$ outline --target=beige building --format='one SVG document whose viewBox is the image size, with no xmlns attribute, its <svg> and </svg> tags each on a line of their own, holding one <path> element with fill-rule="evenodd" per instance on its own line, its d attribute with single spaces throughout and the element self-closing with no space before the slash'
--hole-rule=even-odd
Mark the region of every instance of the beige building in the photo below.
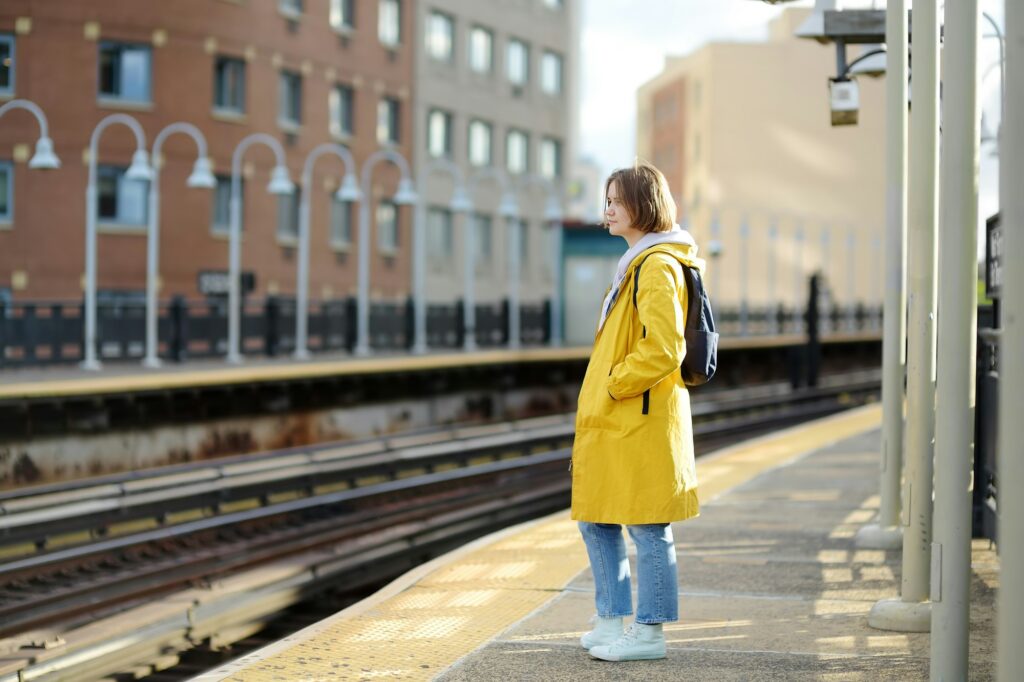
<svg viewBox="0 0 1024 682">
<path fill-rule="evenodd" d="M 752 310 L 776 302 L 805 305 L 808 276 L 817 269 L 825 273 L 831 299 L 841 305 L 880 305 L 883 296 L 881 239 L 884 228 L 884 81 L 860 78 L 860 120 L 857 126 L 831 127 L 827 80 L 835 75 L 834 49 L 792 35 L 809 10 L 789 8 L 771 23 L 766 43 L 709 43 L 688 56 L 667 58 L 663 72 L 638 90 L 637 153 L 664 170 L 682 216 L 696 236 L 710 262 L 707 281 L 717 306 L 738 307 L 745 299 Z M 720 255 L 713 256 L 715 241 L 720 245 Z"/>
<path fill-rule="evenodd" d="M 573 126 L 577 84 L 578 0 L 514 0 L 497 3 L 468 0 L 430 0 L 416 3 L 418 34 L 415 61 L 414 157 L 419 190 L 426 201 L 427 246 L 426 287 L 430 300 L 447 302 L 463 296 L 463 251 L 468 229 L 474 237 L 475 299 L 480 304 L 498 302 L 508 295 L 509 231 L 498 209 L 503 196 L 501 176 L 517 199 L 520 217 L 521 303 L 536 303 L 552 297 L 555 283 L 551 244 L 554 236 L 544 221 L 545 205 L 552 194 L 562 206 L 570 160 L 574 158 Z M 437 169 L 450 163 L 459 168 L 470 189 L 475 211 L 467 216 L 453 214 L 449 207 L 453 189 L 451 174 Z"/>
</svg>

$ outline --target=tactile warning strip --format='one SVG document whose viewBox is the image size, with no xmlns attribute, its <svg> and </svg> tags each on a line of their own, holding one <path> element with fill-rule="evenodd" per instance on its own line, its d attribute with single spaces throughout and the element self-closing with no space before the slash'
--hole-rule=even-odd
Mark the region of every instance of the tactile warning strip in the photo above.
<svg viewBox="0 0 1024 682">
<path fill-rule="evenodd" d="M 424 573 L 406 589 L 369 602 L 370 607 L 343 612 L 265 650 L 221 669 L 221 675 L 202 675 L 200 680 L 230 680 L 234 682 L 294 682 L 298 680 L 362 680 L 387 679 L 428 680 L 552 599 L 587 566 L 587 557 L 574 522 L 564 512 L 541 522 L 528 525 L 519 532 L 505 533 L 472 551 L 454 554 L 452 560 Z M 702 499 L 710 499 L 775 466 L 842 439 L 878 427 L 882 412 L 876 404 L 743 443 L 697 461 Z"/>
</svg>

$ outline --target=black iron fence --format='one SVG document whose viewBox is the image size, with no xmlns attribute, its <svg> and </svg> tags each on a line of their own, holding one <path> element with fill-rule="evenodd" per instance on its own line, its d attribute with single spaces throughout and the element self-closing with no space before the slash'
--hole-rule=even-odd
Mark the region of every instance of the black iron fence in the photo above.
<svg viewBox="0 0 1024 682">
<path fill-rule="evenodd" d="M 83 359 L 83 303 L 63 301 L 20 301 L 0 302 L 0 367 L 74 363 Z M 227 302 L 221 299 L 191 300 L 178 297 L 158 303 L 158 357 L 178 363 L 190 358 L 220 357 L 227 354 Z M 295 300 L 278 296 L 262 299 L 246 299 L 242 305 L 241 328 L 242 354 L 272 356 L 291 354 L 295 347 Z M 106 361 L 140 359 L 145 355 L 145 310 L 143 302 L 99 302 L 97 306 L 97 341 L 99 358 Z M 311 352 L 352 351 L 356 341 L 356 305 L 355 298 L 310 302 L 307 343 Z M 724 309 L 715 313 L 722 336 L 801 334 L 807 332 L 807 316 L 804 310 L 777 306 L 744 310 Z M 370 345 L 377 350 L 404 350 L 413 342 L 413 309 L 410 301 L 372 304 L 370 312 Z M 427 345 L 433 348 L 461 348 L 467 333 L 462 302 L 427 305 Z M 509 301 L 477 304 L 473 331 L 478 347 L 500 347 L 509 343 Z M 851 308 L 834 307 L 817 315 L 820 333 L 881 330 L 881 310 L 861 307 Z M 525 345 L 541 345 L 550 341 L 550 301 L 520 305 L 520 342 Z"/>
<path fill-rule="evenodd" d="M 84 305 L 80 302 L 0 302 L 0 367 L 75 363 L 83 358 Z M 195 301 L 177 297 L 158 304 L 158 356 L 178 363 L 190 358 L 219 357 L 227 353 L 227 302 L 222 300 Z M 295 350 L 295 303 L 292 298 L 249 299 L 243 302 L 241 320 L 241 353 L 279 357 Z M 145 354 L 145 308 L 142 302 L 100 302 L 97 306 L 97 343 L 100 360 L 141 359 Z M 351 299 L 310 302 L 308 326 L 308 345 L 310 352 L 351 351 L 356 344 L 356 301 Z M 370 345 L 378 350 L 402 350 L 410 347 L 413 339 L 413 310 L 410 302 L 372 303 L 370 311 Z M 437 348 L 459 348 L 464 340 L 463 308 L 460 301 L 449 305 L 427 305 L 427 345 Z M 480 347 L 493 347 L 508 344 L 509 302 L 476 305 L 475 339 Z M 521 344 L 532 345 L 546 344 L 550 337 L 550 302 L 521 304 L 520 309 Z"/>
</svg>

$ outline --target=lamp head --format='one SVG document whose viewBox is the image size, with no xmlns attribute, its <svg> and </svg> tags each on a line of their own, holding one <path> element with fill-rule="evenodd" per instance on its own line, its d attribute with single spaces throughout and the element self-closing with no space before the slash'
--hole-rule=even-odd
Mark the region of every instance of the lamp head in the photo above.
<svg viewBox="0 0 1024 682">
<path fill-rule="evenodd" d="M 211 171 L 209 159 L 205 157 L 199 157 L 196 160 L 191 174 L 186 182 L 187 187 L 198 188 L 212 189 L 216 187 L 216 180 Z"/>
<path fill-rule="evenodd" d="M 505 218 L 514 219 L 518 217 L 519 213 L 518 203 L 514 194 L 510 192 L 506 192 L 503 196 L 498 208 L 499 215 Z"/>
<path fill-rule="evenodd" d="M 149 164 L 147 151 L 140 149 L 134 153 L 131 165 L 126 172 L 126 178 L 131 180 L 146 181 L 152 180 L 153 172 Z"/>
<path fill-rule="evenodd" d="M 60 162 L 53 150 L 53 145 L 52 140 L 48 137 L 40 137 L 36 144 L 36 150 L 34 155 L 30 160 L 28 164 L 29 168 L 34 169 L 56 169 L 60 168 Z"/>
<path fill-rule="evenodd" d="M 294 186 L 290 179 L 288 169 L 282 165 L 278 165 L 273 168 L 270 184 L 268 184 L 267 191 L 273 194 L 281 196 L 287 196 L 293 194 L 294 190 Z"/>
<path fill-rule="evenodd" d="M 867 45 L 864 52 L 865 56 L 851 66 L 848 70 L 849 77 L 864 76 L 875 78 L 885 75 L 887 66 L 887 57 L 884 51 L 885 49 L 883 45 Z M 874 52 L 876 54 L 868 54 Z"/>
<path fill-rule="evenodd" d="M 361 200 L 362 196 L 355 177 L 353 173 L 346 173 L 339 188 L 335 194 L 337 200 L 345 202 L 353 202 Z"/>
<path fill-rule="evenodd" d="M 399 182 L 397 190 L 392 200 L 398 205 L 411 205 L 418 201 L 418 196 L 413 186 L 411 179 L 407 178 L 402 178 Z"/>
<path fill-rule="evenodd" d="M 470 213 L 473 209 L 473 204 L 469 195 L 465 188 L 460 185 L 455 187 L 449 206 L 452 211 L 456 213 Z"/>
</svg>

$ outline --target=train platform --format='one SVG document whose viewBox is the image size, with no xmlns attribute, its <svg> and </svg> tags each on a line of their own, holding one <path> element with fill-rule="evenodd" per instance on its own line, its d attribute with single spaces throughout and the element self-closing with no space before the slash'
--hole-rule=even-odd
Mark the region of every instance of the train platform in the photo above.
<svg viewBox="0 0 1024 682">
<path fill-rule="evenodd" d="M 366 600 L 274 644 L 195 678 L 195 682 L 257 682 L 305 680 L 607 680 L 638 679 L 790 680 L 923 680 L 928 678 L 929 635 L 876 631 L 867 626 L 867 613 L 877 600 L 899 595 L 900 553 L 856 549 L 853 536 L 877 512 L 879 406 L 871 405 L 745 442 L 697 460 L 703 509 L 699 518 L 675 526 L 679 566 L 681 621 L 665 626 L 669 656 L 661 661 L 609 663 L 593 659 L 577 643 L 593 613 L 593 585 L 582 541 L 567 511 L 493 534 L 411 571 Z M 998 581 L 998 559 L 987 540 L 973 543 L 971 598 L 971 680 L 994 679 L 994 602 Z"/>
<path fill-rule="evenodd" d="M 143 368 L 138 361 L 108 362 L 99 371 L 85 371 L 76 366 L 62 365 L 3 369 L 0 373 L 0 401 L 165 391 L 234 385 L 317 380 L 326 377 L 430 371 L 464 367 L 535 363 L 585 362 L 590 356 L 590 346 L 567 347 L 525 347 L 517 349 L 498 348 L 469 351 L 438 349 L 422 354 L 382 351 L 366 357 L 340 352 L 319 354 L 307 360 L 296 360 L 290 356 L 246 358 L 243 364 L 229 365 L 221 358 L 190 360 L 184 363 L 165 363 L 157 368 Z M 798 334 L 723 338 L 720 349 L 724 352 L 794 347 L 806 344 L 806 337 Z M 880 343 L 881 335 L 876 331 L 828 334 L 821 341 L 825 345 Z"/>
</svg>

